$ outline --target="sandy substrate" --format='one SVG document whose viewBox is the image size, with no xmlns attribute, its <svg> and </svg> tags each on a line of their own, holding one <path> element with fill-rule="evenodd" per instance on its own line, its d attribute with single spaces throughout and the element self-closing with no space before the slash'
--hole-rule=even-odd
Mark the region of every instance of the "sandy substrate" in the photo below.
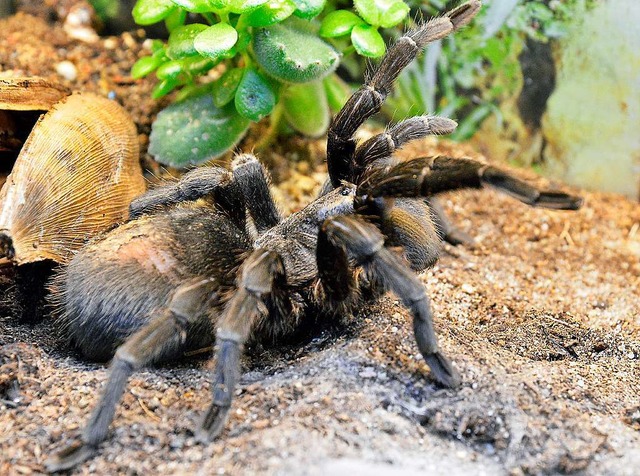
<svg viewBox="0 0 640 476">
<path fill-rule="evenodd" d="M 422 276 L 433 302 L 442 345 L 462 372 L 464 385 L 456 391 L 437 389 L 418 353 L 410 329 L 409 317 L 391 296 L 365 309 L 341 328 L 329 330 L 297 345 L 272 349 L 254 349 L 245 363 L 245 372 L 228 427 L 219 442 L 206 446 L 195 443 L 192 431 L 209 400 L 211 364 L 205 360 L 186 361 L 174 367 L 147 370 L 134 375 L 117 415 L 115 426 L 100 455 L 76 472 L 181 474 L 196 473 L 377 474 L 532 474 L 584 472 L 588 474 L 634 474 L 640 466 L 640 318 L 640 207 L 618 196 L 584 193 L 585 207 L 577 213 L 535 210 L 491 191 L 468 191 L 445 199 L 446 208 L 462 228 L 477 237 L 477 248 L 448 247 L 436 267 Z M 0 474 L 25 474 L 41 471 L 44 458 L 78 434 L 105 378 L 105 369 L 64 351 L 51 335 L 51 323 L 21 324 L 11 317 L 0 320 L 0 409 Z"/>
</svg>

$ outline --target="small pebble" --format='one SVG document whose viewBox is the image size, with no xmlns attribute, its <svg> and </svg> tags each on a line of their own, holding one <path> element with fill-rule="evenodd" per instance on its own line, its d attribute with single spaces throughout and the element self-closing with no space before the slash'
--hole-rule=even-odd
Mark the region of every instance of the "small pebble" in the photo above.
<svg viewBox="0 0 640 476">
<path fill-rule="evenodd" d="M 366 379 L 369 378 L 373 378 L 377 376 L 377 375 L 373 367 L 366 367 L 364 370 L 359 373 L 359 376 Z"/>
<path fill-rule="evenodd" d="M 135 39 L 134 38 L 129 32 L 125 32 L 122 36 L 123 41 L 126 46 L 130 49 L 134 48 L 137 44 Z"/>
<path fill-rule="evenodd" d="M 256 429 L 264 429 L 268 427 L 270 423 L 271 422 L 267 419 L 262 419 L 255 422 L 254 421 L 253 428 Z"/>
<path fill-rule="evenodd" d="M 476 292 L 476 288 L 471 285 L 467 283 L 463 283 L 460 288 L 464 293 L 469 294 L 475 294 Z"/>
<path fill-rule="evenodd" d="M 117 48 L 118 44 L 116 38 L 111 37 L 104 40 L 104 48 L 108 50 L 113 50 Z"/>
<path fill-rule="evenodd" d="M 78 72 L 76 66 L 72 62 L 68 61 L 61 61 L 56 66 L 56 72 L 65 79 L 70 81 L 74 81 L 77 77 Z"/>
</svg>

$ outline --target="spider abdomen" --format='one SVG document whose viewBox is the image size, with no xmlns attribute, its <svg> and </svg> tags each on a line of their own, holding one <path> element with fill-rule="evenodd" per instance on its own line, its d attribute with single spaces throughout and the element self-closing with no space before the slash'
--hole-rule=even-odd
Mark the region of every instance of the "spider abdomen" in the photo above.
<svg viewBox="0 0 640 476">
<path fill-rule="evenodd" d="M 214 310 L 209 301 L 201 303 L 201 313 L 190 327 L 184 346 L 168 345 L 159 360 L 169 360 L 177 357 L 185 350 L 209 345 L 212 340 L 212 328 L 210 316 L 220 309 L 225 296 L 235 287 L 235 275 L 243 254 L 250 248 L 246 236 L 224 214 L 205 204 L 180 207 L 150 216 L 143 216 L 116 229 L 90 244 L 74 256 L 68 267 L 57 277 L 54 284 L 59 326 L 81 353 L 92 360 L 103 361 L 110 359 L 119 345 L 130 335 L 152 320 L 161 310 L 166 308 L 176 289 L 186 281 L 200 277 L 212 279 Z"/>
</svg>

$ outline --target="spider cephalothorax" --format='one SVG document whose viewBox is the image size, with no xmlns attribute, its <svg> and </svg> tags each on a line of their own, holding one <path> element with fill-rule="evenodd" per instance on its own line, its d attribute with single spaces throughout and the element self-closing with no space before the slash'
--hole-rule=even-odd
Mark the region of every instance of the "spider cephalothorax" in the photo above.
<svg viewBox="0 0 640 476">
<path fill-rule="evenodd" d="M 47 462 L 50 470 L 66 469 L 91 456 L 105 437 L 129 375 L 142 366 L 179 356 L 185 348 L 208 345 L 215 337 L 217 362 L 214 371 L 213 400 L 198 429 L 199 439 L 209 440 L 219 435 L 227 418 L 238 377 L 242 347 L 250 339 L 272 339 L 295 331 L 311 313 L 331 314 L 355 311 L 364 297 L 392 290 L 411 313 L 417 345 L 437 382 L 451 388 L 459 383 L 458 372 L 438 348 L 428 297 L 414 270 L 424 270 L 435 262 L 443 239 L 458 240 L 437 207 L 430 206 L 428 200 L 438 193 L 465 187 L 494 186 L 531 205 L 560 209 L 577 209 L 581 199 L 561 193 L 542 192 L 495 168 L 474 160 L 443 157 L 419 158 L 401 162 L 393 158 L 394 151 L 408 141 L 428 135 L 450 133 L 457 124 L 449 119 L 427 116 L 410 118 L 359 145 L 352 137 L 360 125 L 379 110 L 396 77 L 428 42 L 439 39 L 469 22 L 481 6 L 479 1 L 472 0 L 404 35 L 393 45 L 371 77 L 348 101 L 329 126 L 327 151 L 329 179 L 320 196 L 300 211 L 282 219 L 272 199 L 265 170 L 253 155 L 241 155 L 233 161 L 231 170 L 218 167 L 199 168 L 186 174 L 179 182 L 157 188 L 131 202 L 131 221 L 83 248 L 55 284 L 62 328 L 85 355 L 98 359 L 113 358 L 108 384 L 80 440 Z"/>
</svg>

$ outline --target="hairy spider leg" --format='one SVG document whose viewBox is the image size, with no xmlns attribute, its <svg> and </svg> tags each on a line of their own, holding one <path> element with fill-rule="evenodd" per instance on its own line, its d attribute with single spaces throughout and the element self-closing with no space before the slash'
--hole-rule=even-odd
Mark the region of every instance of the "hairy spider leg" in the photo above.
<svg viewBox="0 0 640 476">
<path fill-rule="evenodd" d="M 244 223 L 244 201 L 238 185 L 234 183 L 232 174 L 227 170 L 218 166 L 202 168 L 197 168 L 183 175 L 179 181 L 161 186 L 148 191 L 131 202 L 129 208 L 129 219 L 135 219 L 146 214 L 187 201 L 192 201 L 206 197 L 212 197 L 238 221 Z"/>
<path fill-rule="evenodd" d="M 394 152 L 410 141 L 416 140 L 431 135 L 437 135 L 448 134 L 454 131 L 457 126 L 456 122 L 447 118 L 436 116 L 416 116 L 400 122 L 393 126 L 388 128 L 385 132 L 375 135 L 356 147 L 353 159 L 355 184 L 359 182 L 366 168 L 377 160 L 390 158 Z"/>
<path fill-rule="evenodd" d="M 420 51 L 429 43 L 445 37 L 468 23 L 480 9 L 482 3 L 478 0 L 472 0 L 448 12 L 444 16 L 432 19 L 401 37 L 388 51 L 373 74 L 366 80 L 362 87 L 353 94 L 331 122 L 328 130 L 327 157 L 328 170 L 333 187 L 338 187 L 343 180 L 354 182 L 353 173 L 354 169 L 353 156 L 356 146 L 353 136 L 364 121 L 379 111 L 385 99 L 391 91 L 393 83 L 404 68 L 413 61 Z"/>
<path fill-rule="evenodd" d="M 413 327 L 418 348 L 429 367 L 435 380 L 446 387 L 456 387 L 460 382 L 460 376 L 449 360 L 439 349 L 436 335 L 433 326 L 430 302 L 423 285 L 409 267 L 403 263 L 401 258 L 386 247 L 383 235 L 374 225 L 363 221 L 354 216 L 344 216 L 328 218 L 323 224 L 319 239 L 324 241 L 324 252 L 330 251 L 324 257 L 318 256 L 319 274 L 322 280 L 326 280 L 325 291 L 329 294 L 333 292 L 332 299 L 337 300 L 344 298 L 343 294 L 335 292 L 338 283 L 332 275 L 340 276 L 339 280 L 344 280 L 350 271 L 344 266 L 349 264 L 344 259 L 345 255 L 350 256 L 372 276 L 379 280 L 384 288 L 396 294 L 410 311 L 413 317 Z M 332 263 L 328 256 L 335 256 L 339 258 Z M 336 273 L 339 264 L 342 268 Z"/>
<path fill-rule="evenodd" d="M 461 245 L 471 248 L 475 247 L 475 241 L 473 237 L 454 225 L 447 216 L 443 207 L 439 200 L 435 197 L 427 197 L 425 201 L 430 210 L 432 220 L 440 237 L 447 242 L 454 246 Z"/>
<path fill-rule="evenodd" d="M 242 154 L 235 158 L 231 165 L 232 171 L 216 166 L 197 168 L 183 175 L 179 181 L 153 189 L 132 201 L 129 210 L 130 219 L 134 219 L 146 213 L 187 201 L 193 201 L 201 198 L 212 197 L 219 206 L 238 224 L 243 227 L 245 223 L 245 206 L 249 211 L 258 232 L 261 233 L 277 224 L 281 218 L 269 189 L 269 176 L 263 165 L 251 154 Z"/>
<path fill-rule="evenodd" d="M 208 279 L 199 279 L 194 282 L 183 285 L 177 289 L 165 311 L 130 337 L 118 348 L 110 366 L 108 379 L 104 387 L 101 398 L 84 430 L 80 441 L 74 443 L 48 460 L 45 465 L 49 472 L 66 470 L 94 456 L 100 443 L 106 439 L 109 427 L 114 417 L 116 407 L 124 392 L 129 376 L 141 368 L 151 364 L 163 354 L 165 346 L 184 343 L 187 330 L 203 313 L 209 310 L 207 304 L 215 286 L 213 281 Z"/>
<path fill-rule="evenodd" d="M 245 201 L 257 230 L 259 234 L 261 234 L 279 223 L 282 218 L 269 189 L 270 178 L 265 168 L 253 154 L 241 154 L 232 161 L 231 168 L 235 179 L 243 193 Z"/>
<path fill-rule="evenodd" d="M 239 277 L 238 288 L 232 299 L 228 302 L 224 312 L 219 321 L 216 337 L 216 354 L 217 360 L 213 376 L 213 399 L 202 420 L 196 435 L 200 441 L 212 441 L 222 430 L 227 420 L 240 370 L 240 358 L 243 346 L 249 338 L 253 329 L 266 312 L 265 300 L 275 297 L 286 302 L 276 303 L 286 312 L 290 312 L 291 307 L 287 294 L 277 292 L 286 282 L 284 263 L 277 253 L 263 249 L 257 249 L 246 260 Z"/>
<path fill-rule="evenodd" d="M 439 156 L 435 157 L 414 159 L 373 171 L 358 187 L 356 200 L 362 203 L 371 201 L 378 197 L 427 197 L 444 192 L 464 188 L 480 188 L 490 186 L 508 194 L 526 204 L 537 207 L 562 210 L 578 210 L 582 204 L 582 199 L 562 192 L 541 191 L 529 184 L 497 168 L 476 160 L 464 158 L 454 158 Z"/>
</svg>

